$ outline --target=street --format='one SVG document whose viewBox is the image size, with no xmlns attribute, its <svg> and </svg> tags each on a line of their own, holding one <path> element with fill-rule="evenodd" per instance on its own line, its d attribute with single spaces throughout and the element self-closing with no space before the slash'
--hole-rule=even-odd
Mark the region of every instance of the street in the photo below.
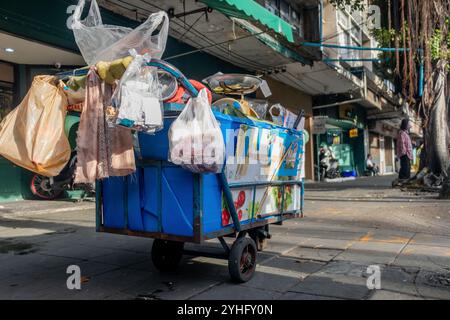
<svg viewBox="0 0 450 320">
<path fill-rule="evenodd" d="M 306 207 L 304 219 L 290 220 L 281 226 L 270 226 L 272 236 L 265 251 L 258 254 L 258 264 L 255 276 L 245 284 L 230 283 L 226 260 L 201 257 L 184 257 L 178 272 L 164 274 L 157 272 L 150 260 L 151 239 L 95 233 L 94 202 L 73 203 L 64 201 L 46 202 L 26 201 L 0 204 L 0 299 L 248 299 L 437 299 L 450 299 L 450 200 L 436 200 L 434 194 L 404 192 L 390 187 L 394 175 L 359 179 L 342 183 L 315 183 L 306 185 Z M 66 271 L 71 264 L 81 268 L 81 290 L 69 290 L 66 283 L 69 276 Z M 367 283 L 372 271 L 380 269 L 380 289 L 369 289 Z M 200 248 L 204 250 L 217 250 L 221 247 L 215 240 Z"/>
</svg>

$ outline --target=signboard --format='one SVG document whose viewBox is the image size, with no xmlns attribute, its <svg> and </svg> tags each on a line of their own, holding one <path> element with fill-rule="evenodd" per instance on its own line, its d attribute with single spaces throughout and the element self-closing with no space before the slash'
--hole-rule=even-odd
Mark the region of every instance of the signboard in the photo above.
<svg viewBox="0 0 450 320">
<path fill-rule="evenodd" d="M 354 138 L 358 137 L 358 129 L 356 128 L 349 130 L 349 134 L 350 138 Z"/>
<path fill-rule="evenodd" d="M 240 124 L 237 130 L 232 130 L 235 139 L 230 139 L 227 132 L 226 142 L 228 142 L 226 148 L 227 158 L 225 173 L 229 183 L 253 183 L 275 181 L 291 181 L 300 180 L 302 174 L 304 149 L 303 144 L 303 134 L 291 132 L 281 128 L 266 128 Z M 283 198 L 282 186 L 266 186 L 262 185 L 255 187 L 232 188 L 231 191 L 239 219 L 243 221 L 259 217 L 286 212 L 296 211 L 300 209 L 300 187 L 296 185 L 286 185 Z M 222 225 L 226 226 L 232 223 L 224 200 L 222 200 Z M 235 146 L 230 146 L 230 141 L 235 141 Z"/>
<path fill-rule="evenodd" d="M 326 129 L 326 122 L 328 118 L 327 116 L 318 116 L 313 118 L 313 124 L 312 133 L 315 134 L 325 134 L 327 130 Z"/>
</svg>

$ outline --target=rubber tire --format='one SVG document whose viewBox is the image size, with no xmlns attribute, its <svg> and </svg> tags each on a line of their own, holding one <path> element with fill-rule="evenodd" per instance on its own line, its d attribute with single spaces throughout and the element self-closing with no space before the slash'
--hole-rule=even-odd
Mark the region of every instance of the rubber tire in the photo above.
<svg viewBox="0 0 450 320">
<path fill-rule="evenodd" d="M 46 178 L 40 175 L 36 174 L 34 174 L 30 182 L 30 190 L 32 194 L 36 199 L 43 200 L 54 200 L 60 197 L 62 194 L 64 190 L 61 189 L 52 196 L 50 196 L 44 195 L 38 192 L 35 185 L 35 180 L 40 177 Z"/>
<path fill-rule="evenodd" d="M 154 265 L 158 270 L 162 272 L 166 272 L 175 271 L 178 267 L 181 260 L 183 254 L 184 242 L 173 241 L 167 240 L 155 239 L 153 242 L 151 255 L 152 261 Z"/>
<path fill-rule="evenodd" d="M 239 283 L 243 283 L 249 281 L 253 277 L 256 267 L 256 259 L 257 249 L 254 240 L 248 237 L 243 237 L 237 239 L 232 246 L 229 256 L 228 263 L 229 272 L 231 279 L 235 282 Z M 251 250 L 253 267 L 251 269 L 244 273 L 241 272 L 241 258 L 245 249 L 249 246 Z"/>
</svg>

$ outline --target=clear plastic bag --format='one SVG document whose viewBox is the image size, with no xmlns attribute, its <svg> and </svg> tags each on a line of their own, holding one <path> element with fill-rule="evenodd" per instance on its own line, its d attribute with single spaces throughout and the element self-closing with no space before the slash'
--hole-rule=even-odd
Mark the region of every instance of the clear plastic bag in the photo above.
<svg viewBox="0 0 450 320">
<path fill-rule="evenodd" d="M 271 106 L 269 110 L 269 114 L 273 122 L 278 125 L 281 126 L 288 128 L 293 128 L 295 123 L 298 116 L 284 107 L 280 104 L 275 104 Z"/>
<path fill-rule="evenodd" d="M 163 107 L 161 99 L 161 86 L 159 85 L 157 69 L 153 67 L 146 66 L 150 59 L 149 54 L 141 55 L 137 55 L 135 50 L 131 50 L 131 53 L 134 57 L 121 79 L 119 84 L 116 89 L 112 98 L 112 103 L 115 110 L 107 112 L 107 118 L 110 123 L 114 122 L 119 125 L 136 130 L 148 133 L 155 133 L 163 128 Z"/>
<path fill-rule="evenodd" d="M 96 0 L 91 0 L 91 5 L 87 16 L 81 21 L 81 16 L 85 4 L 85 0 L 79 0 L 79 1 L 74 13 L 72 27 L 76 42 L 81 52 L 83 57 L 88 65 L 93 65 L 100 61 L 111 61 L 116 59 L 125 57 L 130 49 L 134 49 L 141 55 L 147 53 L 154 58 L 160 59 L 165 49 L 168 35 L 169 25 L 169 18 L 165 12 L 161 11 L 150 15 L 148 19 L 135 29 L 125 27 L 103 24 L 98 5 Z M 154 34 L 160 25 L 161 25 L 159 33 Z"/>
<path fill-rule="evenodd" d="M 254 111 L 258 116 L 258 118 L 264 120 L 266 117 L 268 107 L 268 103 L 267 100 L 258 99 L 254 99 L 246 98 L 245 100 L 247 101 L 249 105 Z"/>
<path fill-rule="evenodd" d="M 169 161 L 181 166 L 190 171 L 196 173 L 205 173 L 207 172 L 220 173 L 223 167 L 225 154 L 225 145 L 219 124 L 211 110 L 206 89 L 202 89 L 199 93 L 198 97 L 190 99 L 184 109 L 178 117 L 172 124 L 169 130 Z"/>
</svg>

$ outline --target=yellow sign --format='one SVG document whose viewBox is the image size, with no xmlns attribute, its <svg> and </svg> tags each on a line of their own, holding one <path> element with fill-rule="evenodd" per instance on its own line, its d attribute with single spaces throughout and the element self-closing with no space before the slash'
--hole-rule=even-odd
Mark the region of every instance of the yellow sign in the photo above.
<svg viewBox="0 0 450 320">
<path fill-rule="evenodd" d="M 356 128 L 352 129 L 349 131 L 349 134 L 350 138 L 354 138 L 358 137 L 358 129 Z"/>
</svg>

